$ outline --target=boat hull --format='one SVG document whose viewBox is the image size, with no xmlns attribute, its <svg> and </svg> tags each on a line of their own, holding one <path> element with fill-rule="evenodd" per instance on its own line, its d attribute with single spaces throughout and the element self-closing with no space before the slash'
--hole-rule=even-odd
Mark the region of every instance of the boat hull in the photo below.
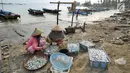
<svg viewBox="0 0 130 73">
<path fill-rule="evenodd" d="M 44 11 L 40 10 L 30 9 L 28 9 L 29 14 L 38 15 L 43 15 Z"/>
<path fill-rule="evenodd" d="M 43 10 L 47 13 L 55 13 L 53 14 L 60 12 L 62 10 L 56 10 L 55 8 L 55 10 L 43 8 Z"/>
<path fill-rule="evenodd" d="M 8 19 L 15 19 L 20 18 L 20 15 L 10 12 L 6 11 L 0 10 L 0 18 L 7 20 Z"/>
</svg>

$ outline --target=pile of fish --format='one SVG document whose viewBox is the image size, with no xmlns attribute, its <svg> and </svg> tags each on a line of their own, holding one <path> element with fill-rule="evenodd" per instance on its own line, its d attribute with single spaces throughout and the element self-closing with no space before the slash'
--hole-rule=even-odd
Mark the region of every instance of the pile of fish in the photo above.
<svg viewBox="0 0 130 73">
<path fill-rule="evenodd" d="M 49 46 L 45 51 L 45 54 L 49 54 L 50 55 L 55 53 L 59 51 L 58 48 L 58 46 L 54 45 Z"/>
<path fill-rule="evenodd" d="M 47 60 L 45 58 L 39 57 L 41 58 L 34 56 L 32 59 L 28 60 L 27 65 L 29 70 L 30 69 L 32 70 L 40 68 L 47 63 Z"/>
</svg>

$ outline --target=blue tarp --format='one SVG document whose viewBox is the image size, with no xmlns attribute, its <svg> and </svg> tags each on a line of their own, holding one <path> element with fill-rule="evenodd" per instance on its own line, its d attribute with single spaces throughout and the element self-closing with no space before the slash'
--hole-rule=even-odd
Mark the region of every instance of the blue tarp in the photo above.
<svg viewBox="0 0 130 73">
<path fill-rule="evenodd" d="M 0 13 L 7 15 L 11 13 L 7 11 L 0 10 Z"/>
<path fill-rule="evenodd" d="M 80 12 L 80 9 L 76 9 L 74 13 L 76 14 L 87 15 L 90 13 L 88 12 Z"/>
</svg>

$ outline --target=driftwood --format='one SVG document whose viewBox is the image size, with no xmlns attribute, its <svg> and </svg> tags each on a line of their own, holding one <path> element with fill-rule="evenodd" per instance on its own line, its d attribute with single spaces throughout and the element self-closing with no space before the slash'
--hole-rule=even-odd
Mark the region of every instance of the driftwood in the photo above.
<svg viewBox="0 0 130 73">
<path fill-rule="evenodd" d="M 15 32 L 15 34 L 16 32 L 19 36 L 24 37 L 24 35 L 20 33 L 13 28 L 13 29 Z"/>
</svg>

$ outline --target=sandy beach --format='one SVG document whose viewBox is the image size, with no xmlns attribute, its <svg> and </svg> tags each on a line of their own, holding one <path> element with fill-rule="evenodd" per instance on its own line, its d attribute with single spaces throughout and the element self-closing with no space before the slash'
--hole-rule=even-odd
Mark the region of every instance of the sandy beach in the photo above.
<svg viewBox="0 0 130 73">
<path fill-rule="evenodd" d="M 75 14 L 74 19 L 74 20 L 72 18 L 72 14 L 73 13 L 69 12 L 68 7 L 72 5 L 68 4 L 60 4 L 59 10 L 60 8 L 61 12 L 59 14 L 59 26 L 65 31 L 64 27 L 65 28 L 71 25 L 71 20 L 73 20 L 74 21 L 73 26 L 73 27 L 76 25 L 83 26 L 84 23 L 86 23 L 85 28 L 85 32 L 81 32 L 83 31 L 79 29 L 78 28 L 74 34 L 66 34 L 64 39 L 64 43 L 70 44 L 71 43 L 76 43 L 76 44 L 82 41 L 89 41 L 95 44 L 95 46 L 96 50 L 102 47 L 103 47 L 105 51 L 110 58 L 110 63 L 108 63 L 108 68 L 106 69 L 96 68 L 92 68 L 90 65 L 90 56 L 88 51 L 79 51 L 77 56 L 72 56 L 73 58 L 72 65 L 69 73 L 130 73 L 130 13 L 129 8 L 130 10 L 129 0 L 96 0 L 84 0 L 75 0 L 73 1 L 79 2 L 77 1 L 81 2 L 81 7 L 84 6 L 88 8 L 83 9 L 83 13 L 86 12 L 88 13 L 84 15 L 80 14 L 80 10 L 82 11 L 82 7 L 81 9 L 74 8 L 75 4 L 75 2 L 73 3 L 72 8 L 73 6 L 72 11 L 75 9 L 75 13 L 79 13 L 79 15 L 77 19 Z M 30 71 L 24 68 L 24 63 L 25 59 L 28 55 L 26 50 L 25 49 L 26 45 L 25 43 L 31 35 L 35 28 L 38 28 L 43 30 L 44 34 L 41 35 L 47 37 L 53 27 L 58 24 L 56 21 L 58 17 L 57 18 L 58 15 L 53 14 L 49 13 L 44 13 L 40 16 L 29 14 L 28 9 L 30 8 L 34 9 L 43 10 L 44 8 L 51 9 L 55 9 L 57 8 L 57 4 L 51 4 L 50 2 L 56 0 L 40 0 L 36 1 L 32 0 L 1 0 L 1 1 L 0 5 L 2 10 L 11 12 L 16 14 L 17 15 L 21 15 L 18 17 L 22 17 L 15 20 L 2 20 L 3 16 L 2 17 L 0 21 L 0 73 L 52 73 L 50 70 L 52 66 L 52 65 L 49 60 L 45 66 L 39 69 L 34 71 Z M 71 1 L 69 0 L 60 0 L 61 2 L 64 1 Z M 93 57 L 97 59 L 97 54 Z M 98 57 L 102 58 L 100 54 Z M 120 5 L 117 3 L 121 3 Z M 42 49 L 42 53 L 43 55 L 43 51 Z M 37 64 L 36 62 L 35 65 Z"/>
<path fill-rule="evenodd" d="M 101 21 L 95 22 L 95 23 L 90 25 L 86 25 L 84 34 L 81 30 L 77 30 L 75 34 L 72 34 L 66 35 L 65 41 L 69 43 L 77 43 L 83 40 L 88 40 L 96 44 L 97 47 L 103 46 L 105 50 L 109 56 L 111 60 L 107 70 L 99 69 L 95 69 L 91 68 L 89 63 L 88 52 L 82 53 L 83 52 L 79 52 L 78 56 L 74 57 L 73 64 L 70 70 L 70 73 L 129 73 L 130 71 L 130 53 L 129 55 L 130 49 L 130 25 L 128 24 L 122 24 L 110 21 L 110 17 L 106 19 Z M 50 73 L 49 70 L 51 66 L 51 65 L 48 61 L 48 64 L 44 67 L 36 71 L 30 71 L 26 70 L 23 66 L 23 62 L 24 56 L 26 52 L 25 49 L 25 45 L 22 45 L 23 42 L 27 39 L 29 35 L 25 37 L 26 32 L 22 31 L 21 32 L 22 28 L 20 29 L 15 29 L 20 26 L 11 27 L 13 26 L 2 26 L 0 30 L 1 32 L 5 32 L 6 33 L 1 33 L 2 36 L 0 38 L 7 37 L 7 39 L 1 39 L 2 59 L 2 73 Z M 120 65 L 116 64 L 114 60 L 119 59 L 119 58 L 123 58 L 126 60 L 126 64 L 122 65 Z M 32 31 L 35 26 L 31 26 L 33 27 L 30 29 L 26 27 L 22 26 L 25 29 L 29 31 L 30 35 Z M 13 41 L 8 42 L 5 41 L 9 39 L 15 40 L 14 41 L 16 43 L 10 43 Z M 7 35 L 4 28 L 8 29 L 8 37 Z M 15 31 L 15 34 L 13 31 L 13 34 L 11 30 Z M 20 38 L 18 41 L 17 38 Z M 19 33 L 21 34 L 18 34 Z"/>
</svg>

